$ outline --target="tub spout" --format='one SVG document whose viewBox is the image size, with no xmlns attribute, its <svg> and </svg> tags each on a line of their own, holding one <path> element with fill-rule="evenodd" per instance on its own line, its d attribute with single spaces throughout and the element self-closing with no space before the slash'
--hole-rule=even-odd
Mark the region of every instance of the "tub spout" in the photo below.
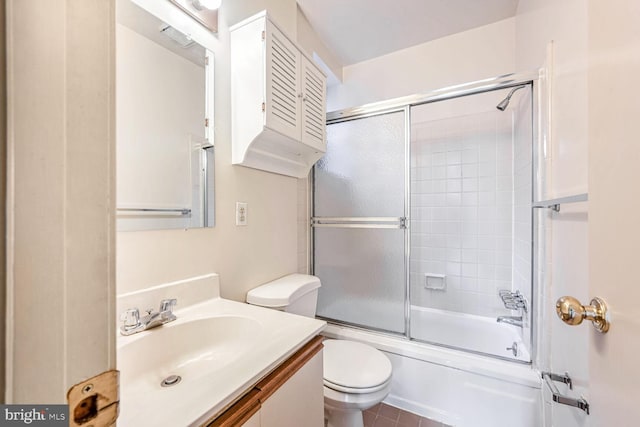
<svg viewBox="0 0 640 427">
<path fill-rule="evenodd" d="M 498 316 L 497 318 L 497 322 L 500 323 L 505 323 L 516 326 L 522 328 L 523 326 L 523 317 L 521 316 Z"/>
</svg>

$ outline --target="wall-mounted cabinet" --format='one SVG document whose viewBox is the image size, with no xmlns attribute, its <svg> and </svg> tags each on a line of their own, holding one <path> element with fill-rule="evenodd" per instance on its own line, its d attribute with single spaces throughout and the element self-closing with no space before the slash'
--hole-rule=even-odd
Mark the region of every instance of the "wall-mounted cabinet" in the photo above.
<svg viewBox="0 0 640 427">
<path fill-rule="evenodd" d="M 273 23 L 264 11 L 231 28 L 232 127 L 232 163 L 300 178 L 305 177 L 315 162 L 320 159 L 326 150 L 325 112 L 326 108 L 326 76 L 304 52 Z"/>
</svg>

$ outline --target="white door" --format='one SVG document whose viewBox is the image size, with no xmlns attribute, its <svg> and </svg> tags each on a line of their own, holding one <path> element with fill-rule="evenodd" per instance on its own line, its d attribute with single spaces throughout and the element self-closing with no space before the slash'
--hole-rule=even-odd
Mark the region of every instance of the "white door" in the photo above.
<svg viewBox="0 0 640 427">
<path fill-rule="evenodd" d="M 612 3 L 593 0 L 589 2 L 590 63 L 589 74 L 589 183 L 590 195 L 589 218 L 589 284 L 591 296 L 600 296 L 608 302 L 611 313 L 611 330 L 605 335 L 596 334 L 590 326 L 589 365 L 592 426 L 635 426 L 640 424 L 640 402 L 638 402 L 640 382 L 640 305 L 640 283 L 637 272 L 640 265 L 640 90 L 637 83 L 640 72 L 640 3 L 636 0 L 618 0 Z"/>
<path fill-rule="evenodd" d="M 114 147 L 114 27 L 115 1 L 57 0 L 53 1 L 11 0 L 6 3 L 8 117 L 7 162 L 10 173 L 7 180 L 7 300 L 6 403 L 33 404 L 66 404 L 68 388 L 115 367 L 115 280 Z M 99 412 L 91 423 L 97 427 L 107 425 L 103 414 L 115 414 L 117 408 L 111 405 L 118 397 L 104 391 L 116 389 L 101 381 L 93 381 L 78 388 L 79 400 L 102 395 L 84 407 Z M 70 413 L 78 419 L 83 418 L 79 403 L 71 406 Z"/>
<path fill-rule="evenodd" d="M 587 320 L 578 326 L 569 326 L 557 321 L 550 322 L 552 335 L 550 366 L 556 371 L 569 370 L 574 380 L 573 391 L 558 383 L 559 391 L 573 397 L 583 396 L 589 403 L 589 415 L 579 409 L 555 403 L 546 403 L 549 425 L 568 427 L 637 426 L 640 422 L 640 405 L 638 401 L 640 381 L 640 368 L 637 363 L 640 350 L 640 288 L 636 270 L 640 264 L 640 166 L 640 92 L 636 79 L 640 72 L 640 4 L 635 0 L 618 0 L 614 4 L 591 0 L 589 4 L 589 59 L 587 84 L 588 98 L 588 119 L 589 185 L 588 222 L 585 206 L 578 205 L 564 209 L 554 221 L 559 222 L 563 213 L 566 220 L 553 230 L 552 248 L 563 251 L 552 256 L 553 260 L 568 259 L 568 266 L 577 266 L 576 260 L 584 260 L 583 268 L 568 272 L 564 265 L 553 279 L 546 308 L 547 316 L 555 316 L 553 303 L 560 294 L 573 295 L 586 305 L 595 295 L 605 300 L 609 307 L 611 326 L 607 334 L 598 333 Z M 562 240 L 568 233 L 574 244 L 572 248 L 563 247 Z M 579 235 L 587 237 L 582 242 Z"/>
</svg>

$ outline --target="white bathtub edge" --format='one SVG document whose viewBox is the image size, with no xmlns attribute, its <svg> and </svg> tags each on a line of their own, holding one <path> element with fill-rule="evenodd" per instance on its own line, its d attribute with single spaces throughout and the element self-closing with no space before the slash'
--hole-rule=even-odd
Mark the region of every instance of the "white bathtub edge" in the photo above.
<svg viewBox="0 0 640 427">
<path fill-rule="evenodd" d="M 533 388 L 540 389 L 542 383 L 539 372 L 533 369 L 531 365 L 493 359 L 488 357 L 421 343 L 414 342 L 382 334 L 333 324 L 329 324 L 322 334 L 330 338 L 348 339 L 367 343 L 383 351 L 459 370 Z M 420 408 L 427 411 L 429 408 Z M 439 416 L 444 414 L 438 413 Z"/>
</svg>

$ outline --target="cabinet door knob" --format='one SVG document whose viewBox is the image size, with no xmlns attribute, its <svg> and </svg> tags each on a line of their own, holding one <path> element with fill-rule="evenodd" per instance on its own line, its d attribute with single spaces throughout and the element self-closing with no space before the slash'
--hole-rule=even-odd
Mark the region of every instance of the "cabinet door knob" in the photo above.
<svg viewBox="0 0 640 427">
<path fill-rule="evenodd" d="M 610 324 L 607 304 L 601 298 L 595 297 L 590 301 L 590 305 L 584 306 L 575 298 L 571 296 L 563 296 L 558 299 L 556 303 L 556 311 L 559 318 L 565 323 L 573 326 L 581 324 L 583 320 L 590 320 L 595 328 L 601 333 L 605 333 L 609 330 Z"/>
</svg>

